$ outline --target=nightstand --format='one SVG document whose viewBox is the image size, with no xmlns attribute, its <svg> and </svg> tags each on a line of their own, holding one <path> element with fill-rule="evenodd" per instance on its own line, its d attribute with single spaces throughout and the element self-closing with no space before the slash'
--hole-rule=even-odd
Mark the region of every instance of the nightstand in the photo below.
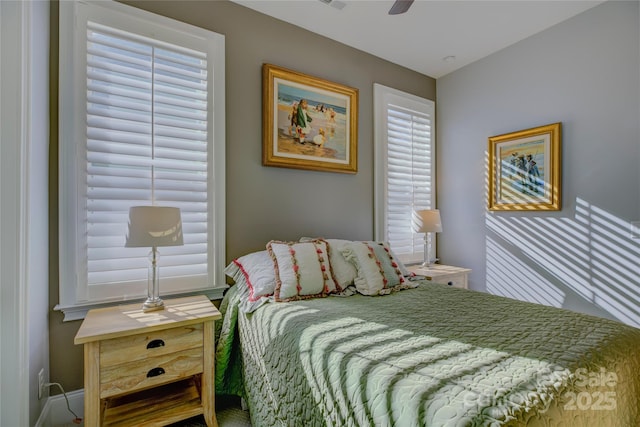
<svg viewBox="0 0 640 427">
<path fill-rule="evenodd" d="M 453 266 L 434 264 L 428 268 L 421 267 L 420 265 L 407 266 L 407 270 L 420 276 L 425 276 L 428 280 L 439 283 L 445 283 L 451 286 L 468 289 L 468 274 L 472 271 L 469 269 Z"/>
<path fill-rule="evenodd" d="M 84 345 L 84 360 L 85 426 L 162 426 L 202 414 L 208 427 L 217 426 L 214 401 L 214 321 L 221 318 L 221 314 L 206 296 L 197 296 L 166 300 L 164 310 L 143 313 L 141 303 L 89 310 L 73 342 Z"/>
</svg>

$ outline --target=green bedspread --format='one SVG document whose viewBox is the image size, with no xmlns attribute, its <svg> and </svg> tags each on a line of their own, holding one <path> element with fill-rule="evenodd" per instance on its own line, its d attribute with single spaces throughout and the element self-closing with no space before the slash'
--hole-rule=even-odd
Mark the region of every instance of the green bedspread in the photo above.
<svg viewBox="0 0 640 427">
<path fill-rule="evenodd" d="M 483 426 L 487 425 L 602 426 L 640 426 L 640 330 L 620 323 L 564 310 L 426 282 L 419 287 L 384 296 L 370 297 L 358 295 L 266 304 L 250 315 L 237 310 L 237 298 L 232 289 L 223 302 L 224 319 L 219 334 L 216 358 L 216 388 L 218 393 L 243 395 L 248 402 L 253 426 Z"/>
</svg>

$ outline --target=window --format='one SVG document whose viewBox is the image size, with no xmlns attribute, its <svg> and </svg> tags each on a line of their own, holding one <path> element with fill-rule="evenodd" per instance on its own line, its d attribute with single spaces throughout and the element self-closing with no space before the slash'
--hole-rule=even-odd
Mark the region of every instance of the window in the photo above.
<svg viewBox="0 0 640 427">
<path fill-rule="evenodd" d="M 375 83 L 374 87 L 375 131 L 374 139 L 375 149 L 375 239 L 388 241 L 392 249 L 404 263 L 414 263 L 423 261 L 424 245 L 424 233 L 418 234 L 414 231 L 413 212 L 417 210 L 435 208 L 435 199 L 434 102 Z"/>
<path fill-rule="evenodd" d="M 224 287 L 224 66 L 224 36 L 114 2 L 60 2 L 60 181 L 60 225 L 60 306 L 67 321 L 77 317 L 74 307 L 144 297 L 147 289 L 148 248 L 125 248 L 129 207 L 139 205 L 179 206 L 182 213 L 184 246 L 160 248 L 160 294 L 199 292 L 215 297 Z"/>
</svg>

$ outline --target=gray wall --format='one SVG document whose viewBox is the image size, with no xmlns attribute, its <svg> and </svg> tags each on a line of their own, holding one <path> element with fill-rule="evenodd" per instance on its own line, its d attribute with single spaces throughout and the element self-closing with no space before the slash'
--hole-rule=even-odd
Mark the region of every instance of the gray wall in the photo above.
<svg viewBox="0 0 640 427">
<path fill-rule="evenodd" d="M 438 204 L 443 217 L 444 232 L 439 234 L 439 256 L 445 262 L 471 268 L 470 285 L 474 289 L 617 319 L 636 326 L 640 325 L 640 241 L 630 238 L 630 222 L 640 220 L 640 64 L 639 3 L 612 1 L 595 7 L 573 18 L 437 80 L 438 154 Z M 562 191 L 563 199 L 561 212 L 508 213 L 487 211 L 486 169 L 488 137 L 547 124 L 562 121 L 563 129 Z"/>
<path fill-rule="evenodd" d="M 299 28 L 227 1 L 126 1 L 132 5 L 226 35 L 226 250 L 227 261 L 251 251 L 262 249 L 270 239 L 288 240 L 306 236 L 340 237 L 350 239 L 373 239 L 373 82 L 379 83 L 429 99 L 435 99 L 435 80 Z M 261 66 L 266 62 L 288 68 L 359 89 L 358 171 L 356 175 L 308 171 L 262 166 L 262 87 Z M 67 390 L 82 389 L 82 349 L 72 343 L 80 322 L 62 323 L 62 314 L 51 311 L 51 380 L 61 382 Z M 51 135 L 52 224 L 57 220 L 57 141 L 56 129 Z M 57 265 L 57 232 L 54 227 L 52 238 L 50 303 L 55 306 L 58 298 Z M 54 11 L 52 26 L 52 40 L 57 40 L 57 16 Z M 57 43 L 52 49 L 52 60 L 56 61 Z M 57 111 L 53 108 L 52 123 L 57 120 Z"/>
</svg>

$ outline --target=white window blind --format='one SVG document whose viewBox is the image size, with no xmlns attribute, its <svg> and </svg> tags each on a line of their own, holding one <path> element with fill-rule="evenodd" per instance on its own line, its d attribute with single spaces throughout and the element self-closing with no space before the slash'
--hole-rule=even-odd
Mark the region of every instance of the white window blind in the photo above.
<svg viewBox="0 0 640 427">
<path fill-rule="evenodd" d="M 163 282 L 171 278 L 189 276 L 205 288 L 207 277 L 207 240 L 208 218 L 207 179 L 207 82 L 206 57 L 203 53 L 157 43 L 134 35 L 89 22 L 87 40 L 87 217 L 88 286 L 147 279 L 147 248 L 123 248 L 126 233 L 129 207 L 137 205 L 163 205 L 181 207 L 185 245 L 161 249 L 164 255 L 160 260 Z"/>
<path fill-rule="evenodd" d="M 424 248 L 424 235 L 414 232 L 414 211 L 434 208 L 435 201 L 434 162 L 434 102 L 379 85 L 375 85 L 374 90 L 376 112 L 375 116 L 376 124 L 375 146 L 376 154 L 376 239 L 388 241 L 392 249 L 403 261 L 408 263 L 422 261 Z"/>
<path fill-rule="evenodd" d="M 76 209 L 61 205 L 61 213 L 68 208 L 68 217 L 61 218 L 61 249 L 71 250 L 72 254 L 61 254 L 61 266 L 73 266 L 76 284 L 61 283 L 61 305 L 135 298 L 146 294 L 149 248 L 125 248 L 129 207 L 140 205 L 174 206 L 181 209 L 185 245 L 160 248 L 160 294 L 204 290 L 223 285 L 225 280 L 215 276 L 225 247 L 222 239 L 224 203 L 224 154 L 223 109 L 214 110 L 214 105 L 224 105 L 224 96 L 213 96 L 215 91 L 223 90 L 224 50 L 220 43 L 197 34 L 193 37 L 185 36 L 186 31 L 205 32 L 171 20 L 171 26 L 147 21 L 162 18 L 124 5 L 101 2 L 99 4 L 81 3 L 75 17 L 81 21 L 72 44 L 76 46 L 73 72 L 87 84 L 65 89 L 76 92 L 74 97 L 62 92 L 66 85 L 61 83 L 61 99 L 69 97 L 75 119 L 69 119 L 61 101 L 61 163 L 78 169 L 72 173 L 61 170 L 61 199 L 70 202 Z M 70 239 L 62 235 L 63 230 L 70 230 Z M 67 281 L 73 281 L 69 274 L 60 274 Z M 208 41 L 223 53 L 213 51 Z M 74 163 L 67 158 L 73 152 Z M 72 216 L 77 224 L 68 224 Z"/>
</svg>

